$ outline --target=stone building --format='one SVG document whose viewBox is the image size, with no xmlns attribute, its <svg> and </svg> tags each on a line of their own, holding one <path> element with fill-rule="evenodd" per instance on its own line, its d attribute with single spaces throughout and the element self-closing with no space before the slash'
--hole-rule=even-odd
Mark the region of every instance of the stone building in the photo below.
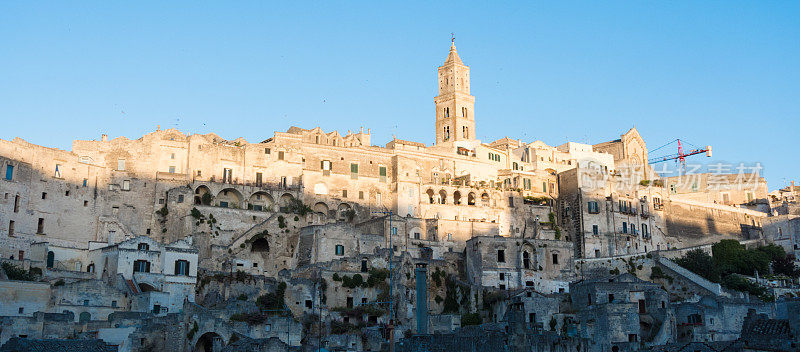
<svg viewBox="0 0 800 352">
<path fill-rule="evenodd" d="M 656 284 L 639 279 L 629 273 L 605 278 L 579 281 L 570 284 L 570 295 L 572 299 L 572 308 L 576 310 L 579 324 L 579 335 L 593 342 L 589 350 L 596 351 L 611 350 L 613 346 L 630 348 L 629 344 L 640 346 L 662 345 L 672 341 L 673 337 L 674 317 L 670 305 L 668 294 Z"/>
<path fill-rule="evenodd" d="M 571 243 L 557 240 L 553 240 L 481 236 L 473 238 L 467 241 L 465 264 L 467 276 L 472 283 L 480 286 L 496 288 L 502 290 L 524 288 L 531 288 L 543 293 L 564 292 L 568 291 L 570 280 L 574 279 L 573 248 Z"/>
<path fill-rule="evenodd" d="M 56 246 L 43 242 L 32 245 L 32 257 L 46 263 L 46 274 L 54 279 L 75 278 L 84 280 L 76 283 L 54 288 L 54 294 L 77 291 L 78 297 L 59 295 L 57 305 L 64 304 L 92 305 L 104 309 L 103 317 L 116 310 L 150 311 L 159 314 L 182 309 L 184 300 L 194 301 L 198 259 L 197 249 L 191 246 L 191 237 L 168 244 L 163 244 L 147 236 L 140 236 L 113 245 L 91 242 L 89 248 L 79 249 Z M 79 296 L 90 291 L 83 290 L 81 285 L 94 286 L 92 290 L 102 290 L 106 285 L 117 286 L 109 291 L 95 292 L 93 298 Z M 119 275 L 124 283 L 117 283 Z M 97 303 L 97 299 L 102 299 L 103 303 Z"/>
<path fill-rule="evenodd" d="M 770 317 L 776 317 L 771 304 L 756 301 L 750 302 L 743 300 L 720 297 L 705 296 L 696 302 L 684 302 L 674 303 L 677 342 L 702 342 L 731 341 L 739 338 L 744 320 L 751 310 L 759 314 L 765 314 Z"/>
</svg>

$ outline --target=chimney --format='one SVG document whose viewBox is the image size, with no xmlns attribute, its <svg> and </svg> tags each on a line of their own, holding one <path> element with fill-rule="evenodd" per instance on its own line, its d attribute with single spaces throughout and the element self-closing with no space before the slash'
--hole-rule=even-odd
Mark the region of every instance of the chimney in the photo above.
<svg viewBox="0 0 800 352">
<path fill-rule="evenodd" d="M 417 263 L 415 271 L 416 277 L 416 292 L 417 297 L 416 308 L 417 330 L 417 334 L 428 334 L 427 323 L 428 316 L 427 299 L 427 271 L 425 263 Z"/>
<path fill-rule="evenodd" d="M 107 134 L 102 134 L 101 136 L 101 140 L 102 142 L 106 142 L 108 141 L 108 137 Z"/>
</svg>

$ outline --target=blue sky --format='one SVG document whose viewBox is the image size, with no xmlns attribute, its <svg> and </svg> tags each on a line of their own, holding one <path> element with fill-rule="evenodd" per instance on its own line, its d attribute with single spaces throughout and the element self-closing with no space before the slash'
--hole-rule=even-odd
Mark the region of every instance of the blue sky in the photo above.
<svg viewBox="0 0 800 352">
<path fill-rule="evenodd" d="M 478 138 L 487 142 L 506 136 L 556 145 L 569 141 L 596 143 L 614 139 L 635 124 L 652 149 L 677 138 L 714 147 L 714 162 L 761 162 L 771 190 L 800 175 L 800 158 L 796 154 L 800 122 L 800 2 L 776 1 L 564 2 L 396 2 L 171 2 L 48 2 L 0 1 L 0 118 L 3 122 L 0 139 L 20 137 L 34 143 L 69 149 L 72 139 L 98 139 L 101 133 L 136 138 L 160 125 L 194 133 L 214 132 L 225 138 L 261 141 L 293 125 L 344 131 L 371 127 L 374 145 L 384 145 L 392 136 L 431 144 L 434 139 L 434 102 L 437 68 L 447 56 L 451 31 L 455 33 L 459 54 L 471 70 Z"/>
</svg>

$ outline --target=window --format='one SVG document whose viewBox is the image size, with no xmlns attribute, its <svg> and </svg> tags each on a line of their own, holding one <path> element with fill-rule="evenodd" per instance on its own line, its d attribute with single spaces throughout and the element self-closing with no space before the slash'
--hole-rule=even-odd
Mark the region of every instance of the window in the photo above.
<svg viewBox="0 0 800 352">
<path fill-rule="evenodd" d="M 5 179 L 10 181 L 13 179 L 14 167 L 13 165 L 6 165 L 6 170 Z"/>
<path fill-rule="evenodd" d="M 559 263 L 558 258 L 558 254 L 556 253 L 552 253 L 552 262 L 554 265 L 558 265 Z"/>
<path fill-rule="evenodd" d="M 68 196 L 70 195 L 70 191 L 68 190 L 65 191 L 65 196 L 69 197 Z"/>
<path fill-rule="evenodd" d="M 183 203 L 184 201 L 184 195 L 178 195 L 178 199 L 177 202 L 179 203 Z"/>
<path fill-rule="evenodd" d="M 285 151 L 279 151 L 278 154 L 278 160 L 284 160 L 285 153 L 283 152 Z"/>
<path fill-rule="evenodd" d="M 343 198 L 347 198 L 347 190 L 342 190 L 342 196 Z"/>
<path fill-rule="evenodd" d="M 614 302 L 614 294 L 608 294 L 608 302 L 610 303 Z"/>
<path fill-rule="evenodd" d="M 355 163 L 351 163 L 350 166 L 351 179 L 358 179 L 358 173 L 359 165 Z"/>
<path fill-rule="evenodd" d="M 83 187 L 87 187 L 88 181 L 88 179 L 84 178 L 82 184 Z"/>
<path fill-rule="evenodd" d="M 11 220 L 9 221 L 8 232 L 8 236 L 13 236 L 15 231 L 15 221 Z"/>
<path fill-rule="evenodd" d="M 168 172 L 173 174 L 176 173 L 176 167 L 174 166 L 169 166 Z"/>
<path fill-rule="evenodd" d="M 170 158 L 171 159 L 175 159 L 175 153 L 171 153 Z"/>
<path fill-rule="evenodd" d="M 359 199 L 364 199 L 364 193 L 363 191 L 359 191 Z"/>
<path fill-rule="evenodd" d="M 595 235 L 599 235 L 599 226 L 597 225 L 592 225 L 592 234 Z"/>
<path fill-rule="evenodd" d="M 514 207 L 514 200 L 513 196 L 509 196 L 508 198 L 509 202 L 509 207 Z"/>
<path fill-rule="evenodd" d="M 143 251 L 148 251 L 149 249 L 149 244 L 145 243 L 139 243 L 137 247 L 138 250 Z"/>
<path fill-rule="evenodd" d="M 44 232 L 44 218 L 38 218 L 37 232 L 35 233 L 39 234 L 43 234 Z"/>
<path fill-rule="evenodd" d="M 322 160 L 321 162 L 321 166 L 320 166 L 324 177 L 325 176 L 329 176 L 331 172 L 332 166 L 332 165 L 331 161 L 327 160 Z"/>
<path fill-rule="evenodd" d="M 24 307 L 19 307 L 18 310 L 18 314 L 24 314 Z"/>
<path fill-rule="evenodd" d="M 368 266 L 367 259 L 366 261 L 365 259 L 361 261 L 361 272 L 365 272 L 364 273 L 368 272 Z"/>
<path fill-rule="evenodd" d="M 627 228 L 627 222 L 622 222 L 622 232 L 624 233 L 628 233 Z"/>
<path fill-rule="evenodd" d="M 232 181 L 232 169 L 228 168 L 224 168 L 223 171 L 223 183 L 231 183 Z"/>
<path fill-rule="evenodd" d="M 61 170 L 61 166 L 60 164 L 56 164 L 55 167 L 54 177 L 56 178 L 60 178 L 62 177 Z"/>
<path fill-rule="evenodd" d="M 542 182 L 542 191 L 543 193 L 547 193 L 547 186 L 546 182 Z"/>
<path fill-rule="evenodd" d="M 43 192 L 41 196 L 41 199 L 45 200 L 47 196 L 47 193 L 45 192 Z"/>
<path fill-rule="evenodd" d="M 112 300 L 111 304 L 112 308 L 116 308 L 117 306 L 117 302 L 116 300 Z"/>
<path fill-rule="evenodd" d="M 267 155 L 269 155 L 271 151 L 270 148 L 264 148 L 264 153 Z"/>
<path fill-rule="evenodd" d="M 504 263 L 505 261 L 505 255 L 504 250 L 500 249 L 498 250 L 497 251 L 497 261 L 501 263 Z"/>
<path fill-rule="evenodd" d="M 588 212 L 592 214 L 596 214 L 599 213 L 599 207 L 597 202 L 595 201 L 589 201 L 588 204 Z"/>
<path fill-rule="evenodd" d="M 190 264 L 188 261 L 184 260 L 176 260 L 175 263 L 175 269 L 174 274 L 176 275 L 189 276 L 189 272 Z"/>
<path fill-rule="evenodd" d="M 120 171 L 124 171 L 126 168 L 125 159 L 118 159 L 117 162 L 117 170 Z"/>
<path fill-rule="evenodd" d="M 256 185 L 257 187 L 261 187 L 263 182 L 263 175 L 261 172 L 257 172 L 256 175 Z"/>
<path fill-rule="evenodd" d="M 384 182 L 384 184 L 387 180 L 387 170 L 385 166 L 379 166 L 379 178 L 380 182 Z"/>
<path fill-rule="evenodd" d="M 499 273 L 499 280 L 505 280 L 505 273 Z"/>
<path fill-rule="evenodd" d="M 136 272 L 150 272 L 150 262 L 143 260 L 135 260 L 134 262 L 133 271 Z"/>
<path fill-rule="evenodd" d="M 462 126 L 462 132 L 463 138 L 468 139 L 469 137 L 469 128 L 466 126 Z M 464 108 L 465 112 L 464 113 L 466 116 L 466 108 Z"/>
<path fill-rule="evenodd" d="M 130 180 L 123 180 L 122 186 L 122 190 L 127 191 L 131 190 L 130 189 Z"/>
<path fill-rule="evenodd" d="M 342 245 L 336 245 L 335 248 L 335 254 L 339 256 L 343 256 L 344 254 L 344 246 Z"/>
<path fill-rule="evenodd" d="M 89 304 L 89 300 L 84 300 L 83 302 L 83 306 L 88 306 Z"/>
<path fill-rule="evenodd" d="M 19 195 L 15 195 L 14 204 L 14 212 L 17 213 L 19 212 L 19 205 L 20 197 Z"/>
</svg>

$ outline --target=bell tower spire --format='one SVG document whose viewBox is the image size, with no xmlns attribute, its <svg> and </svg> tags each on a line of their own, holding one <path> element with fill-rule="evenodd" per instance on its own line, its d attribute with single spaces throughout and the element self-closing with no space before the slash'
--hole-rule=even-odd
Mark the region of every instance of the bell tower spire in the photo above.
<svg viewBox="0 0 800 352">
<path fill-rule="evenodd" d="M 439 94 L 434 99 L 436 107 L 436 144 L 465 140 L 475 140 L 474 102 L 474 96 L 470 95 L 470 86 L 469 67 L 463 64 L 456 50 L 454 33 L 451 33 L 451 45 L 449 53 L 443 65 L 438 68 Z"/>
</svg>

